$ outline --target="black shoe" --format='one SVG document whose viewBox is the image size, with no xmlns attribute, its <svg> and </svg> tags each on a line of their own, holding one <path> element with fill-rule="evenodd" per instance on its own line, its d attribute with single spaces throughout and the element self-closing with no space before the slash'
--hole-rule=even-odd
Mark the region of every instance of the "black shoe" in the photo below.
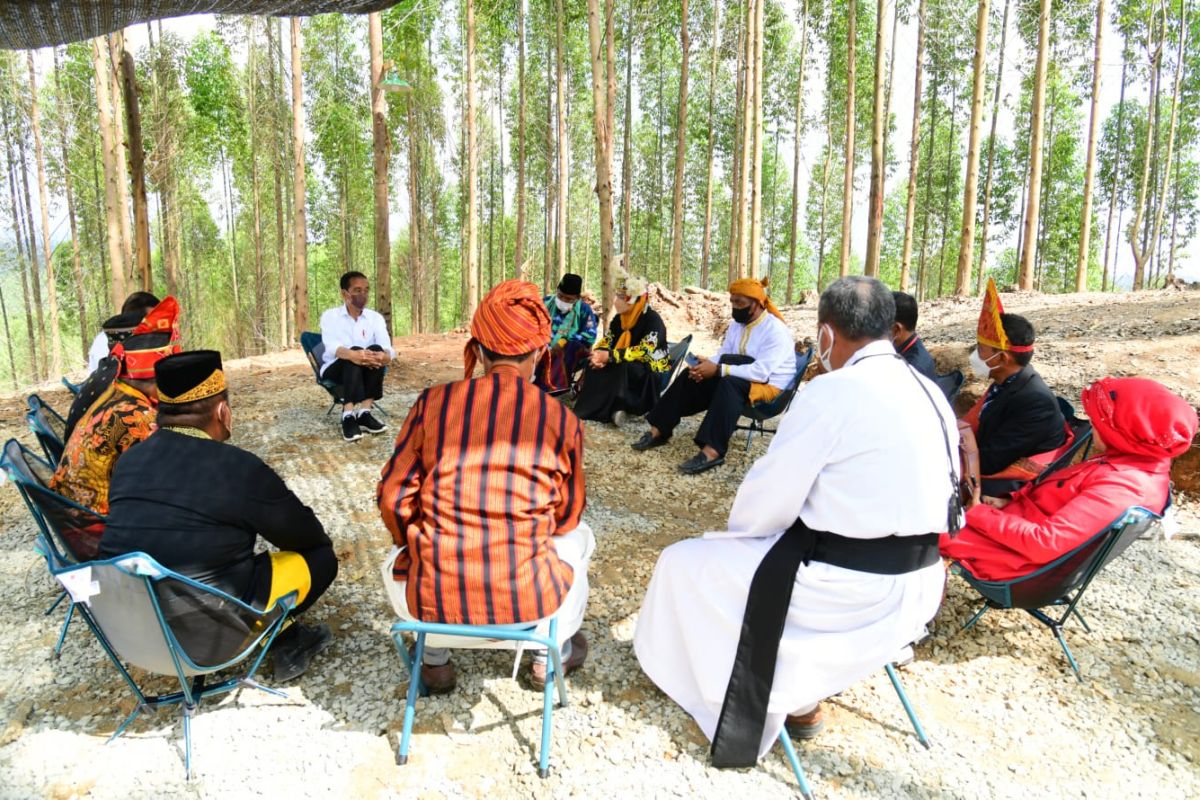
<svg viewBox="0 0 1200 800">
<path fill-rule="evenodd" d="M 681 473 L 688 475 L 696 475 L 720 465 L 724 463 L 724 457 L 719 456 L 715 459 L 709 460 L 702 450 L 694 456 L 681 464 L 678 469 Z"/>
<path fill-rule="evenodd" d="M 655 437 L 651 432 L 646 431 L 638 440 L 631 444 L 631 448 L 637 451 L 642 451 L 666 445 L 669 441 L 671 437 Z"/>
<path fill-rule="evenodd" d="M 377 434 L 382 433 L 389 428 L 386 424 L 376 419 L 368 410 L 357 416 L 357 422 L 362 431 L 371 434 Z"/>
<path fill-rule="evenodd" d="M 313 656 L 325 649 L 332 643 L 333 637 L 329 626 L 325 624 L 311 625 L 295 622 L 278 636 L 271 645 L 274 677 L 275 682 L 284 682 L 292 680 L 306 671 Z"/>
<path fill-rule="evenodd" d="M 359 420 L 352 414 L 343 416 L 342 422 L 342 431 L 344 440 L 348 442 L 352 442 L 362 438 L 362 431 L 360 427 Z"/>
</svg>

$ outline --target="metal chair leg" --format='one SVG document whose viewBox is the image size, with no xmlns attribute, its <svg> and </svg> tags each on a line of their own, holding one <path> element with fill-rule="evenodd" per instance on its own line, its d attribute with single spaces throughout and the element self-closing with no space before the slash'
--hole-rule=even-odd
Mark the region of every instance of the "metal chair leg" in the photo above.
<svg viewBox="0 0 1200 800">
<path fill-rule="evenodd" d="M 539 756 L 539 777 L 545 780 L 549 775 L 549 757 L 552 733 L 553 705 L 555 686 L 559 679 L 560 663 L 553 649 L 548 648 L 546 668 L 547 672 L 545 685 L 543 689 L 543 710 L 542 729 Z"/>
<path fill-rule="evenodd" d="M 910 702 L 893 665 L 890 663 L 885 665 L 885 669 L 908 717 L 921 743 L 927 749 L 931 748 L 931 744 Z"/>
<path fill-rule="evenodd" d="M 1068 660 L 1070 666 L 1079 682 L 1084 682 L 1078 665 L 1070 649 L 1067 644 L 1060 625 L 1055 625 L 1050 627 L 1056 637 Z"/>
<path fill-rule="evenodd" d="M 61 655 L 61 651 L 69 628 L 73 618 L 75 607 L 73 601 L 68 607 L 66 617 L 54 649 L 53 658 L 58 659 Z"/>
<path fill-rule="evenodd" d="M 814 796 L 810 788 L 804 771 L 785 727 L 780 733 L 780 740 L 787 758 L 798 783 L 802 796 L 807 800 L 813 800 Z"/>
<path fill-rule="evenodd" d="M 1092 630 L 1085 619 L 1080 613 L 1076 607 L 1071 610 L 1071 612 L 1078 620 L 1086 632 L 1090 634 Z"/>
<path fill-rule="evenodd" d="M 185 755 L 185 770 L 186 780 L 190 781 L 193 776 L 191 763 L 192 759 L 191 740 L 191 719 L 196 707 L 195 705 L 184 703 L 182 708 L 184 739 Z"/>
<path fill-rule="evenodd" d="M 989 608 L 988 604 L 984 604 L 968 621 L 961 630 L 965 631 L 970 629 L 979 621 Z"/>
<path fill-rule="evenodd" d="M 417 637 L 413 662 L 410 668 L 409 686 L 407 692 L 401 739 L 397 760 L 397 764 L 402 766 L 407 764 L 417 696 L 421 689 L 420 666 L 423 662 L 426 635 L 418 632 Z"/>
<path fill-rule="evenodd" d="M 44 616 L 50 615 L 62 602 L 68 595 L 64 589 L 58 596 L 51 606 L 44 611 Z"/>
</svg>

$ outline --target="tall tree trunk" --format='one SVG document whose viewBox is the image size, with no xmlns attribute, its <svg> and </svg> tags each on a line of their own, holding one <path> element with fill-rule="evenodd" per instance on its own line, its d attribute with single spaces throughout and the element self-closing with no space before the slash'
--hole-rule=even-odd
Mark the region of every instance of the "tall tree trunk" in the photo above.
<svg viewBox="0 0 1200 800">
<path fill-rule="evenodd" d="M 879 277 L 886 167 L 885 162 L 886 100 L 885 86 L 886 18 L 885 12 L 886 4 L 881 0 L 876 3 L 876 16 L 873 109 L 873 123 L 871 147 L 872 159 L 868 216 L 866 253 L 863 273 L 870 277 Z"/>
<path fill-rule="evenodd" d="M 307 235 L 306 224 L 306 171 L 304 138 L 303 77 L 301 55 L 301 22 L 297 16 L 290 19 L 291 81 L 293 160 L 293 292 L 295 315 L 294 331 L 297 337 L 308 329 Z"/>
<path fill-rule="evenodd" d="M 655 201 L 655 227 L 657 235 L 657 245 L 654 265 L 662 283 L 669 283 L 663 261 L 663 240 L 662 207 L 665 188 L 663 174 L 663 133 L 665 112 L 663 54 L 663 44 L 660 39 L 658 48 L 656 69 L 657 79 L 657 94 L 656 111 L 654 119 L 656 135 L 655 156 L 655 187 L 653 196 Z"/>
<path fill-rule="evenodd" d="M 84 290 L 84 277 L 82 267 L 73 188 L 70 173 L 64 173 L 64 184 L 72 249 L 72 262 L 82 356 L 86 358 L 90 342 L 89 341 Z M 60 153 L 64 167 L 68 162 L 68 147 L 66 114 L 62 113 L 59 117 Z M 62 94 L 59 72 L 59 52 L 54 48 L 54 74 L 56 94 L 61 98 Z M 7 318 L 5 318 L 6 332 L 7 336 Z M 9 347 L 11 360 L 11 341 Z"/>
<path fill-rule="evenodd" d="M 926 0 L 920 0 L 918 11 L 918 33 L 916 54 L 909 170 L 900 277 L 900 291 L 907 292 L 909 287 L 915 216 L 916 190 L 919 168 L 919 151 L 921 136 L 921 119 L 923 92 L 923 65 L 925 49 L 926 25 Z"/>
<path fill-rule="evenodd" d="M 744 205 L 743 180 L 745 148 L 744 141 L 746 118 L 746 41 L 749 31 L 746 12 L 739 15 L 735 66 L 735 98 L 733 150 L 731 154 L 732 168 L 732 178 L 728 254 L 728 281 L 732 282 L 740 276 L 742 233 L 742 218 Z"/>
<path fill-rule="evenodd" d="M 793 158 L 788 270 L 786 292 L 786 303 L 792 303 L 795 278 L 796 257 L 800 223 L 799 184 L 802 155 L 804 100 L 805 77 L 809 28 L 808 12 L 809 8 L 808 0 L 802 0 L 801 17 L 801 36 L 799 60 L 799 72 L 796 93 L 794 147 Z"/>
<path fill-rule="evenodd" d="M 957 118 L 958 88 L 955 84 L 952 88 L 952 112 L 950 120 L 950 135 L 947 145 L 945 174 L 945 186 L 943 211 L 941 219 L 941 237 L 939 259 L 937 291 L 935 297 L 942 296 L 944 288 L 944 273 L 950 217 L 951 187 L 952 183 L 951 176 L 956 171 L 953 161 L 956 154 L 957 132 L 955 128 Z M 932 158 L 929 165 L 932 166 Z"/>
<path fill-rule="evenodd" d="M 480 301 L 478 249 L 478 153 L 476 111 L 476 45 L 475 0 L 466 0 L 466 102 L 467 192 L 466 226 L 467 318 L 472 318 Z"/>
<path fill-rule="evenodd" d="M 932 84 L 930 94 L 933 101 L 928 137 L 926 176 L 921 246 L 918 263 L 916 296 L 918 300 L 924 300 L 926 292 L 926 263 L 928 255 L 928 240 L 929 222 L 933 205 L 932 184 L 934 169 L 934 146 L 936 138 L 938 112 L 940 107 L 940 81 Z M 934 78 L 940 78 L 935 71 Z"/>
<path fill-rule="evenodd" d="M 40 123 L 40 113 L 33 55 L 32 51 L 27 51 L 30 87 L 30 115 L 36 161 L 44 261 L 46 276 L 50 332 L 51 356 L 49 377 L 58 376 L 62 371 L 62 349 L 58 314 L 57 285 L 50 243 L 50 231 L 45 162 Z"/>
<path fill-rule="evenodd" d="M 107 67 L 107 77 L 111 86 L 112 116 L 114 135 L 114 149 L 119 179 L 117 183 L 117 197 L 122 211 L 119 218 L 126 284 L 131 287 L 139 281 L 134 271 L 133 248 L 133 235 L 130 229 L 130 212 L 128 155 L 130 148 L 121 99 L 120 55 L 124 48 L 123 31 L 116 31 L 107 37 L 109 61 Z"/>
<path fill-rule="evenodd" d="M 849 0 L 847 20 L 848 27 L 847 50 L 847 73 L 846 122 L 844 177 L 841 244 L 839 263 L 840 275 L 845 276 L 849 271 L 851 254 L 850 239 L 853 210 L 856 116 L 855 112 L 856 92 L 856 28 L 857 0 Z"/>
<path fill-rule="evenodd" d="M 764 32 L 765 0 L 754 0 L 755 19 L 754 38 L 754 84 L 753 107 L 754 114 L 752 168 L 752 199 L 750 217 L 749 267 L 748 274 L 754 278 L 758 278 L 760 262 L 762 219 L 764 117 L 763 75 L 764 71 Z"/>
<path fill-rule="evenodd" d="M 1168 285 L 1173 281 L 1176 251 L 1177 232 L 1179 213 L 1179 194 L 1181 159 L 1182 148 L 1175 152 L 1174 171 L 1174 193 L 1171 205 L 1172 209 L 1171 219 L 1170 242 L 1168 253 L 1168 263 L 1166 275 L 1166 281 Z"/>
<path fill-rule="evenodd" d="M 1109 260 L 1113 229 L 1113 212 L 1117 202 L 1123 152 L 1123 121 L 1127 71 L 1129 60 L 1128 46 L 1123 51 L 1121 85 L 1117 109 L 1117 138 L 1111 188 L 1109 198 L 1105 237 L 1101 291 L 1107 291 L 1109 287 Z M 1119 219 L 1117 229 L 1119 231 Z"/>
<path fill-rule="evenodd" d="M 1036 236 L 1039 226 L 1042 172 L 1043 117 L 1045 108 L 1046 75 L 1049 46 L 1049 33 L 1051 4 L 1050 0 L 1040 0 L 1038 47 L 1034 71 L 1030 131 L 1030 163 L 1024 225 L 1024 239 L 1018 273 L 1018 287 L 1026 291 L 1033 289 L 1035 259 L 1036 255 Z"/>
<path fill-rule="evenodd" d="M 553 69 L 550 37 L 546 36 L 545 44 L 546 84 L 545 161 L 546 166 L 544 208 L 545 219 L 544 226 L 544 248 L 543 287 L 544 293 L 549 294 L 554 284 L 552 277 L 555 271 L 554 264 L 555 253 L 554 244 L 556 226 L 555 219 L 555 202 L 554 167 L 556 162 L 554 136 L 553 95 L 554 90 Z M 547 21 L 549 18 L 549 0 L 547 0 Z"/>
<path fill-rule="evenodd" d="M 19 386 L 15 361 L 12 336 L 7 315 L 7 309 L 2 290 L 0 290 L 0 316 L 3 320 L 3 325 L 5 336 L 4 338 L 10 365 L 10 378 L 14 391 L 18 390 Z"/>
<path fill-rule="evenodd" d="M 415 110 L 416 100 L 410 95 L 407 105 L 407 117 L 409 132 L 408 154 L 409 158 L 409 204 L 410 210 L 409 233 L 409 251 L 410 279 L 412 294 L 412 333 L 424 333 L 428 330 L 424 297 L 425 286 L 424 265 L 421 255 L 421 221 L 418 185 L 420 180 L 420 141 Z"/>
<path fill-rule="evenodd" d="M 258 159 L 257 80 L 257 50 L 253 34 L 253 17 L 247 17 L 248 41 L 248 114 L 250 125 L 250 150 L 251 184 L 255 270 L 255 316 L 254 337 L 257 343 L 256 352 L 265 352 L 267 348 L 266 327 L 267 284 L 263 260 L 262 241 L 261 200 L 259 186 Z"/>
<path fill-rule="evenodd" d="M 825 121 L 826 133 L 825 155 L 822 171 L 822 191 L 820 207 L 820 242 L 818 256 L 818 264 L 816 286 L 818 292 L 822 291 L 823 287 L 822 281 L 823 277 L 828 236 L 828 224 L 827 219 L 829 186 L 833 144 L 832 121 L 832 110 L 829 100 L 828 88 L 831 83 L 827 79 L 826 106 L 826 117 Z"/>
<path fill-rule="evenodd" d="M 21 215 L 16 178 L 16 167 L 12 144 L 14 137 L 11 129 L 9 108 L 6 103 L 0 103 L 3 108 L 3 121 L 6 161 L 14 235 L 19 261 L 29 353 L 29 362 L 32 376 L 36 380 L 40 373 L 37 346 L 37 339 L 35 335 L 33 305 L 31 301 L 28 274 L 32 260 L 26 261 L 21 222 Z"/>
<path fill-rule="evenodd" d="M 28 171 L 28 159 L 26 151 L 26 139 L 23 131 L 17 142 L 21 183 L 23 191 L 23 213 L 21 217 L 23 221 L 25 240 L 28 249 L 32 296 L 39 342 L 45 342 L 45 316 L 43 307 L 38 249 Z M 17 85 L 19 78 L 15 69 L 16 59 L 10 62 L 10 76 L 13 86 Z M 38 378 L 47 378 L 47 365 L 43 359 L 39 361 L 41 369 L 36 373 Z"/>
<path fill-rule="evenodd" d="M 556 127 L 558 183 L 557 201 L 558 211 L 556 231 L 557 257 L 557 274 L 560 279 L 567 271 L 568 192 L 569 186 L 569 173 L 568 158 L 570 143 L 567 137 L 566 100 L 566 69 L 563 51 L 565 35 L 564 30 L 565 19 L 562 0 L 556 0 L 556 36 L 555 40 L 556 62 Z"/>
<path fill-rule="evenodd" d="M 677 291 L 682 281 L 683 209 L 684 172 L 686 154 L 687 128 L 687 100 L 689 69 L 690 42 L 688 28 L 688 0 L 681 0 L 680 44 L 681 48 L 681 61 L 675 163 L 673 193 L 672 239 L 670 277 L 671 289 Z"/>
<path fill-rule="evenodd" d="M 279 346 L 285 349 L 288 345 L 288 288 L 286 249 L 284 234 L 283 187 L 283 153 L 280 137 L 282 97 L 276 53 L 276 41 L 274 33 L 274 21 L 267 19 L 266 28 L 271 67 L 270 73 L 272 97 L 271 106 L 272 110 L 269 127 L 271 138 L 272 166 L 274 190 L 275 230 L 275 242 L 279 313 Z"/>
<path fill-rule="evenodd" d="M 984 204 L 980 235 L 979 265 L 977 274 L 976 293 L 981 294 L 983 290 L 984 275 L 987 270 L 987 252 L 989 241 L 989 229 L 993 183 L 995 144 L 1000 105 L 1001 89 L 1003 82 L 1005 51 L 1008 29 L 1008 22 L 1011 0 L 1006 0 L 1002 20 L 1000 46 L 997 65 L 992 107 L 984 195 Z"/>
<path fill-rule="evenodd" d="M 626 31 L 626 63 L 622 168 L 622 202 L 621 247 L 625 255 L 625 263 L 627 267 L 631 264 L 630 255 L 632 251 L 631 234 L 632 200 L 632 160 L 631 139 L 633 94 L 632 67 L 634 0 L 630 0 Z"/>
<path fill-rule="evenodd" d="M 389 332 L 394 331 L 390 264 L 391 256 L 390 252 L 388 180 L 391 145 L 387 122 L 388 106 L 382 84 L 384 76 L 382 27 L 380 12 L 375 12 L 368 15 L 372 110 L 372 146 L 374 217 L 375 298 L 377 310 L 384 316 Z"/>
<path fill-rule="evenodd" d="M 707 289 L 709 284 L 709 267 L 712 226 L 712 208 L 714 165 L 714 148 L 716 139 L 713 126 L 720 34 L 720 2 L 713 2 L 713 23 L 711 47 L 707 123 L 707 153 L 706 157 L 707 167 L 705 211 L 702 245 L 700 280 L 701 288 Z"/>
<path fill-rule="evenodd" d="M 963 200 L 963 210 L 955 289 L 955 295 L 965 295 L 969 291 L 975 236 L 975 227 L 980 148 L 980 131 L 982 115 L 987 37 L 989 15 L 988 0 L 979 0 L 978 4 L 968 148 Z"/>
<path fill-rule="evenodd" d="M 1086 291 L 1087 283 L 1087 269 L 1090 252 L 1091 223 L 1093 200 L 1092 196 L 1094 179 L 1099 121 L 1099 97 L 1101 88 L 1103 31 L 1106 4 L 1105 0 L 1098 0 L 1096 14 L 1096 29 L 1090 116 L 1081 220 L 1079 251 L 1076 268 L 1076 292 Z"/>
<path fill-rule="evenodd" d="M 518 116 L 517 133 L 518 143 L 516 207 L 516 222 L 514 252 L 514 277 L 523 278 L 522 272 L 525 257 L 526 197 L 526 177 L 525 122 L 526 102 L 525 79 L 525 0 L 517 0 L 518 54 Z"/>
<path fill-rule="evenodd" d="M 613 221 L 611 168 L 612 158 L 612 127 L 613 115 L 609 100 L 608 80 L 615 70 L 616 64 L 610 57 L 614 50 L 602 48 L 602 36 L 611 36 L 614 10 L 612 0 L 606 2 L 604 28 L 601 27 L 599 0 L 588 0 L 587 16 L 591 64 L 596 172 L 596 191 L 599 207 L 602 303 L 606 311 L 612 308 L 612 277 Z"/>
<path fill-rule="evenodd" d="M 236 229 L 234 215 L 230 160 L 222 147 L 220 151 L 220 168 L 223 184 L 226 219 L 226 234 L 229 250 L 229 269 L 232 293 L 233 326 L 235 354 L 240 358 L 246 355 L 242 333 L 242 309 L 240 301 L 240 288 L 236 247 Z"/>
<path fill-rule="evenodd" d="M 755 61 L 754 52 L 755 28 L 757 17 L 754 5 L 761 0 L 746 0 L 742 60 L 743 87 L 740 106 L 742 119 L 740 140 L 741 156 L 737 210 L 737 227 L 736 260 L 731 265 L 731 280 L 746 276 L 749 257 L 748 247 L 751 230 L 750 208 L 752 203 L 752 162 L 754 131 L 754 72 Z"/>
<path fill-rule="evenodd" d="M 153 291 L 148 206 L 145 182 L 144 150 L 142 142 L 141 123 L 135 67 L 132 56 L 123 46 L 122 36 L 121 72 L 128 136 L 130 177 L 132 185 L 134 220 L 134 252 L 136 260 L 136 273 L 144 291 Z"/>
</svg>

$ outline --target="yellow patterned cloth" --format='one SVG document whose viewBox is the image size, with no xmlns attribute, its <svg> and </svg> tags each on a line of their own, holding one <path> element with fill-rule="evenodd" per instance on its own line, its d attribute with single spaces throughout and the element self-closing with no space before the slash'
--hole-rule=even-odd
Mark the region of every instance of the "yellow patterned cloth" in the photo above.
<svg viewBox="0 0 1200 800">
<path fill-rule="evenodd" d="M 102 515 L 108 514 L 108 490 L 114 466 L 119 456 L 135 444 L 146 439 L 154 431 L 156 414 L 153 404 L 146 396 L 129 385 L 119 380 L 113 382 L 88 410 L 73 431 L 58 467 L 50 482 L 50 489 Z"/>
</svg>

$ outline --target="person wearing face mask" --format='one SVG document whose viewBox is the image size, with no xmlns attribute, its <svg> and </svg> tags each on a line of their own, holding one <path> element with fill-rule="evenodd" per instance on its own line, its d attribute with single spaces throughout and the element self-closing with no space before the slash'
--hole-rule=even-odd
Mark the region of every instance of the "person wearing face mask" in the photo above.
<svg viewBox="0 0 1200 800">
<path fill-rule="evenodd" d="M 936 363 L 916 332 L 918 317 L 918 305 L 916 299 L 911 295 L 903 292 L 893 291 L 893 298 L 896 308 L 896 317 L 892 327 L 892 341 L 897 352 L 915 369 L 927 378 L 934 379 L 936 375 Z"/>
<path fill-rule="evenodd" d="M 995 494 L 1014 481 L 1031 481 L 1055 458 L 1057 449 L 1068 445 L 1068 426 L 1054 394 L 1031 365 L 1034 350 L 1035 332 L 1031 323 L 1021 316 L 1004 313 L 994 282 L 990 278 L 977 328 L 977 348 L 970 354 L 970 367 L 976 378 L 990 382 L 988 388 L 960 423 L 973 431 L 978 446 L 980 471 L 984 481 L 984 494 Z"/>
<path fill-rule="evenodd" d="M 833 282 L 819 300 L 817 346 L 826 369 L 797 394 L 764 455 L 748 471 L 733 501 L 726 531 L 685 539 L 662 551 L 643 602 L 634 638 L 635 653 L 646 675 L 690 714 L 713 742 L 712 763 L 719 767 L 751 767 L 775 742 L 786 723 L 794 737 L 811 738 L 823 727 L 819 702 L 882 668 L 919 636 L 939 605 L 945 575 L 938 552 L 938 533 L 958 525 L 958 435 L 953 412 L 937 385 L 912 370 L 894 350 L 889 334 L 896 313 L 890 290 L 878 280 L 853 275 Z"/>
<path fill-rule="evenodd" d="M 616 279 L 614 304 L 616 310 L 606 336 L 597 342 L 592 352 L 579 395 L 573 408 L 577 416 L 583 419 L 618 423 L 625 414 L 642 415 L 648 412 L 659 399 L 660 377 L 671 371 L 667 348 L 667 333 L 663 320 L 649 304 L 648 288 L 645 280 L 622 273 Z"/>
<path fill-rule="evenodd" d="M 99 557 L 106 559 L 141 550 L 167 568 L 225 592 L 258 609 L 268 609 L 288 593 L 296 592 L 295 614 L 304 614 L 323 594 L 337 575 L 337 557 L 320 521 L 269 466 L 253 454 L 228 443 L 234 426 L 220 353 L 201 349 L 163 358 L 154 366 L 159 393 L 159 430 L 120 460 L 113 475 L 108 523 L 100 544 Z M 276 681 L 287 681 L 304 672 L 313 656 L 333 641 L 329 626 L 294 622 L 277 636 L 270 649 Z M 189 636 L 186 616 L 175 630 L 187 652 L 201 663 L 219 663 L 233 654 L 221 651 L 223 643 Z M 259 535 L 279 551 L 254 553 Z"/>
<path fill-rule="evenodd" d="M 675 380 L 646 417 L 651 429 L 630 446 L 638 452 L 666 445 L 682 417 L 705 411 L 705 416 L 693 440 L 700 451 L 678 467 L 683 474 L 697 474 L 722 464 L 728 444 L 746 403 L 768 402 L 780 394 L 795 374 L 795 342 L 781 315 L 766 293 L 766 282 L 745 277 L 729 285 L 732 322 L 728 328 L 722 345 L 713 359 L 701 358 L 689 369 L 687 378 Z"/>
<path fill-rule="evenodd" d="M 1100 452 L 1042 482 L 1026 484 L 1008 501 L 1001 500 L 974 506 L 967 512 L 966 524 L 956 537 L 943 536 L 940 543 L 942 555 L 956 561 L 981 580 L 1008 580 L 1029 574 L 1081 545 L 1118 518 L 1131 506 L 1141 506 L 1160 514 L 1169 498 L 1171 460 L 1186 453 L 1197 433 L 1197 412 L 1184 400 L 1158 382 L 1143 378 L 1109 378 L 1096 382 L 1082 392 L 1081 403 L 1093 426 L 1093 439 Z"/>
<path fill-rule="evenodd" d="M 543 301 L 551 319 L 551 332 L 548 340 L 550 356 L 549 366 L 546 374 L 537 376 L 537 384 L 545 390 L 555 392 L 564 391 L 571 387 L 573 376 L 586 365 L 598 333 L 598 319 L 590 304 L 582 299 L 583 281 L 581 276 L 569 273 L 563 275 L 554 294 L 544 297 Z"/>
<path fill-rule="evenodd" d="M 396 355 L 384 316 L 366 307 L 369 294 L 369 282 L 361 272 L 350 271 L 342 275 L 340 281 L 342 305 L 324 312 L 321 317 L 320 326 L 324 351 L 321 375 L 338 383 L 342 388 L 342 433 L 345 441 L 350 442 L 360 439 L 364 433 L 379 434 L 387 430 L 387 425 L 371 414 L 374 401 L 381 399 L 383 394 L 384 369 Z"/>
<path fill-rule="evenodd" d="M 587 569 L 596 540 L 582 516 L 586 501 L 583 465 L 583 426 L 567 407 L 530 383 L 536 372 L 545 366 L 551 319 L 534 284 L 513 279 L 500 283 L 483 298 L 470 324 L 471 337 L 464 348 L 464 380 L 428 388 L 417 397 L 397 437 L 394 453 L 383 468 L 376 504 L 395 545 L 380 566 L 383 585 L 396 614 L 403 619 L 474 625 L 536 623 L 545 636 L 554 615 L 566 674 L 582 666 L 589 647 L 580 629 L 588 597 Z M 435 695 L 452 691 L 457 683 L 449 648 L 490 646 L 478 640 L 429 636 L 421 669 L 422 683 Z M 546 684 L 545 652 L 536 652 L 529 680 L 539 690 Z M 474 375 L 478 363 L 484 367 L 481 378 Z"/>
</svg>

